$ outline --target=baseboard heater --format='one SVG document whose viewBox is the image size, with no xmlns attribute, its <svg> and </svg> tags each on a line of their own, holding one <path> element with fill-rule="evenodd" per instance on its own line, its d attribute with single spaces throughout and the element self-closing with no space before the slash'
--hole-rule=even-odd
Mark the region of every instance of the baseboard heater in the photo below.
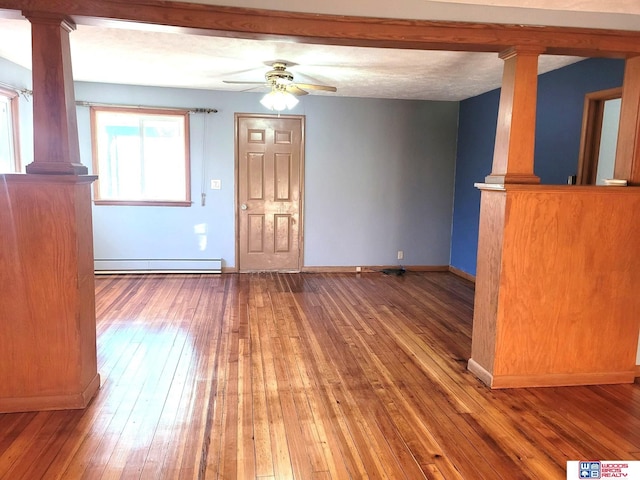
<svg viewBox="0 0 640 480">
<path fill-rule="evenodd" d="M 110 260 L 96 259 L 94 263 L 95 274 L 128 273 L 221 273 L 222 269 L 222 259 L 146 259 Z"/>
</svg>

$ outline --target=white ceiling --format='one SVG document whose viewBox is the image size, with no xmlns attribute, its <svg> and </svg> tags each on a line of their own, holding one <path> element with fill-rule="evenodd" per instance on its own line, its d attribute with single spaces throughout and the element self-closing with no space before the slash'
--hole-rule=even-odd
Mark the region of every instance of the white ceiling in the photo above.
<svg viewBox="0 0 640 480">
<path fill-rule="evenodd" d="M 460 100 L 500 87 L 503 63 L 495 53 L 463 53 L 313 45 L 296 43 L 222 38 L 184 34 L 118 29 L 80 25 L 71 35 L 73 69 L 75 80 L 82 81 L 237 91 L 245 90 L 243 86 L 224 84 L 222 80 L 261 81 L 268 68 L 265 61 L 285 60 L 294 64 L 290 69 L 298 82 L 329 84 L 337 87 L 339 96 L 437 100 Z M 640 30 L 640 0 L 599 1 L 591 0 L 449 0 L 436 2 L 421 0 L 374 1 L 368 0 L 327 0 L 312 4 L 295 0 L 194 0 L 198 3 L 319 13 L 480 22 L 559 25 Z M 0 18 L 0 56 L 29 69 L 31 61 L 30 30 L 28 21 Z M 549 71 L 579 60 L 575 57 L 541 56 L 540 73 Z"/>
</svg>

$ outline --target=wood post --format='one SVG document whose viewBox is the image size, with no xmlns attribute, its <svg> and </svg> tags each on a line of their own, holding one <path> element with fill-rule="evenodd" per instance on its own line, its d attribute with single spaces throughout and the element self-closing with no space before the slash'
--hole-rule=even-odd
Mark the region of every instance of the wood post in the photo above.
<svg viewBox="0 0 640 480">
<path fill-rule="evenodd" d="M 24 12 L 31 24 L 32 32 L 32 60 L 34 120 L 34 162 L 26 167 L 26 173 L 49 174 L 71 174 L 80 175 L 89 173 L 87 167 L 81 164 L 80 159 L 75 99 L 71 63 L 69 33 L 75 29 L 75 24 L 69 19 L 60 15 Z"/>
<path fill-rule="evenodd" d="M 542 50 L 530 48 L 515 47 L 501 53 L 500 57 L 505 61 L 499 107 L 492 173 L 486 177 L 485 182 L 501 184 L 509 183 L 530 184 L 540 183 L 539 177 L 535 176 L 533 171 L 536 113 L 538 57 Z"/>
<path fill-rule="evenodd" d="M 540 183 L 533 173 L 538 50 L 514 48 L 501 55 L 505 62 L 492 173 L 478 187 L 482 190 L 471 358 L 467 368 L 492 388 L 504 388 L 633 382 L 638 330 L 637 312 L 640 302 L 632 293 L 640 282 L 640 264 L 633 239 L 640 235 L 640 226 L 631 220 L 640 207 L 640 189 L 630 188 L 525 185 Z M 640 61 L 638 57 L 628 61 L 623 93 L 624 127 L 621 122 L 617 171 L 621 178 L 640 181 L 640 79 Z"/>
<path fill-rule="evenodd" d="M 629 185 L 640 185 L 640 56 L 630 58 L 626 61 L 623 85 L 621 109 L 614 177 L 618 179 L 626 179 Z"/>
<path fill-rule="evenodd" d="M 26 167 L 27 174 L 0 175 L 0 285 L 0 379 L 0 412 L 85 408 L 98 389 L 100 380 L 97 370 L 95 299 L 92 218 L 90 186 L 97 177 L 86 175 L 88 168 L 80 163 L 79 146 L 69 41 L 69 32 L 75 28 L 74 23 L 62 16 L 27 12 L 26 16 L 32 23 L 34 119 L 34 161 Z"/>
</svg>

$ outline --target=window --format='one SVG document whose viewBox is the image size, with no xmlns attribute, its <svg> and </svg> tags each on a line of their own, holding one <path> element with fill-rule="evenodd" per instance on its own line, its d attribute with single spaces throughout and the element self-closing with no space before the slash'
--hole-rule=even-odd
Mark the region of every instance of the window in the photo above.
<svg viewBox="0 0 640 480">
<path fill-rule="evenodd" d="M 20 164 L 18 144 L 17 116 L 18 108 L 18 93 L 0 88 L 0 174 L 5 173 L 14 173 L 20 171 Z"/>
<path fill-rule="evenodd" d="M 98 107 L 93 106 L 91 110 L 94 172 L 99 176 L 95 186 L 95 204 L 155 205 L 190 206 L 189 145 L 188 134 L 188 111 L 180 111 L 132 108 Z"/>
</svg>

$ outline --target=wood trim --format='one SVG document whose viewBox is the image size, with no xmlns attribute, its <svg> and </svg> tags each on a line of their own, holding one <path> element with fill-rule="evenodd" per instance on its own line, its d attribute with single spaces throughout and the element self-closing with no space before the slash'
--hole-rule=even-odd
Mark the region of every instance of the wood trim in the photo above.
<svg viewBox="0 0 640 480">
<path fill-rule="evenodd" d="M 49 184 L 53 183 L 66 184 L 82 184 L 91 183 L 98 179 L 96 175 L 63 175 L 27 174 L 20 174 L 0 174 L 0 180 L 12 183 L 30 183 Z"/>
<path fill-rule="evenodd" d="M 407 271 L 422 272 L 449 272 L 449 266 L 447 265 L 423 266 L 419 265 L 403 266 Z M 386 268 L 398 268 L 397 267 L 383 267 Z"/>
<path fill-rule="evenodd" d="M 303 267 L 304 263 L 305 244 L 304 241 L 304 228 L 305 196 L 306 186 L 305 182 L 306 174 L 306 115 L 298 115 L 301 120 L 301 141 L 300 164 L 299 206 L 299 236 L 298 240 L 299 258 L 299 270 Z"/>
<path fill-rule="evenodd" d="M 58 410 L 79 409 L 84 409 L 95 395 L 100 387 L 100 375 L 97 373 L 84 390 L 78 393 L 74 393 L 65 395 L 52 395 L 21 397 L 0 398 L 0 412 L 5 413 Z"/>
<path fill-rule="evenodd" d="M 577 185 L 595 185 L 597 172 L 597 161 L 599 154 L 604 108 L 604 103 L 608 100 L 622 97 L 622 86 L 617 88 L 604 90 L 585 94 L 579 157 L 577 175 Z"/>
<path fill-rule="evenodd" d="M 486 385 L 493 389 L 520 388 L 562 386 L 593 385 L 606 384 L 634 383 L 635 378 L 640 377 L 640 365 L 635 365 L 635 371 L 625 372 L 585 373 L 534 375 L 504 376 L 497 375 L 493 375 L 472 358 L 468 362 L 468 370 Z"/>
<path fill-rule="evenodd" d="M 462 278 L 472 282 L 475 283 L 476 279 L 475 275 L 470 274 L 462 270 L 450 265 L 448 269 L 448 271 Z"/>
<path fill-rule="evenodd" d="M 531 375 L 508 376 L 492 375 L 491 389 L 521 388 L 563 386 L 593 385 L 612 384 L 633 383 L 635 379 L 635 372 L 632 370 L 627 372 L 582 373 Z"/>
<path fill-rule="evenodd" d="M 365 273 L 378 272 L 383 269 L 388 268 L 399 268 L 396 266 L 368 266 L 360 267 L 362 272 L 357 272 L 355 266 L 306 266 L 301 268 L 300 273 Z M 449 272 L 451 267 L 443 265 L 441 266 L 413 266 L 403 267 L 409 272 Z M 239 273 L 238 267 L 222 267 L 222 274 L 234 274 Z"/>
<path fill-rule="evenodd" d="M 584 98 L 588 98 L 592 100 L 600 100 L 604 101 L 619 98 L 621 98 L 622 94 L 622 87 L 617 87 L 615 88 L 607 89 L 594 92 L 586 94 Z"/>
<path fill-rule="evenodd" d="M 352 266 L 312 266 L 308 267 L 304 267 L 301 269 L 301 273 L 364 273 L 373 271 L 365 267 L 360 267 L 362 272 L 356 272 L 358 267 Z"/>
<path fill-rule="evenodd" d="M 493 372 L 497 348 L 496 329 L 497 318 L 500 308 L 500 286 L 504 246 L 504 240 L 506 201 L 506 191 L 481 191 L 476 274 L 477 278 L 474 300 L 471 357 L 480 365 L 489 372 Z"/>
<path fill-rule="evenodd" d="M 577 186 L 561 184 L 555 185 L 548 184 L 542 185 L 510 184 L 492 184 L 476 183 L 474 186 L 480 190 L 485 191 L 511 191 L 526 192 L 549 193 L 563 193 L 570 195 L 577 193 L 583 193 L 588 192 L 615 195 L 638 194 L 640 191 L 640 187 L 626 186 L 627 187 L 613 186 L 605 186 L 587 185 Z"/>
<path fill-rule="evenodd" d="M 467 369 L 486 385 L 492 388 L 493 380 L 493 375 L 487 370 L 478 363 L 471 357 L 468 362 Z"/>
<path fill-rule="evenodd" d="M 384 269 L 390 269 L 401 268 L 397 265 L 380 265 L 378 266 L 306 266 L 301 269 L 301 272 L 306 273 L 366 273 L 379 272 Z M 450 267 L 445 265 L 436 265 L 432 266 L 424 265 L 415 265 L 411 266 L 402 266 L 408 272 L 448 272 Z M 360 272 L 356 270 L 360 267 Z"/>
<path fill-rule="evenodd" d="M 619 128 L 614 173 L 614 178 L 626 179 L 630 185 L 640 185 L 640 56 L 626 59 L 624 76 Z"/>
<path fill-rule="evenodd" d="M 184 159 L 185 181 L 185 195 L 184 200 L 175 201 L 169 200 L 134 200 L 102 199 L 100 193 L 100 181 L 94 182 L 94 205 L 150 206 L 167 206 L 188 207 L 192 206 L 191 195 L 191 173 L 190 150 L 190 111 L 186 109 L 172 108 L 173 109 L 148 107 L 107 106 L 90 105 L 90 130 L 91 136 L 93 172 L 99 176 L 100 172 L 99 166 L 97 133 L 97 117 L 100 112 L 119 112 L 140 115 L 160 115 L 176 117 L 182 117 L 184 124 Z"/>
<path fill-rule="evenodd" d="M 300 13 L 154 0 L 135 0 L 128 2 L 117 0 L 85 0 L 81 2 L 70 2 L 63 0 L 31 0 L 28 4 L 29 11 L 39 11 L 71 16 L 77 24 L 153 29 L 164 31 L 259 39 L 282 39 L 301 42 L 340 45 L 439 50 L 499 52 L 515 45 L 543 48 L 547 54 L 593 57 L 623 57 L 640 53 L 640 32 L 605 29 L 494 24 L 480 24 L 463 22 L 410 20 Z M 25 6 L 24 0 L 0 0 L 0 9 L 23 10 Z"/>
</svg>

